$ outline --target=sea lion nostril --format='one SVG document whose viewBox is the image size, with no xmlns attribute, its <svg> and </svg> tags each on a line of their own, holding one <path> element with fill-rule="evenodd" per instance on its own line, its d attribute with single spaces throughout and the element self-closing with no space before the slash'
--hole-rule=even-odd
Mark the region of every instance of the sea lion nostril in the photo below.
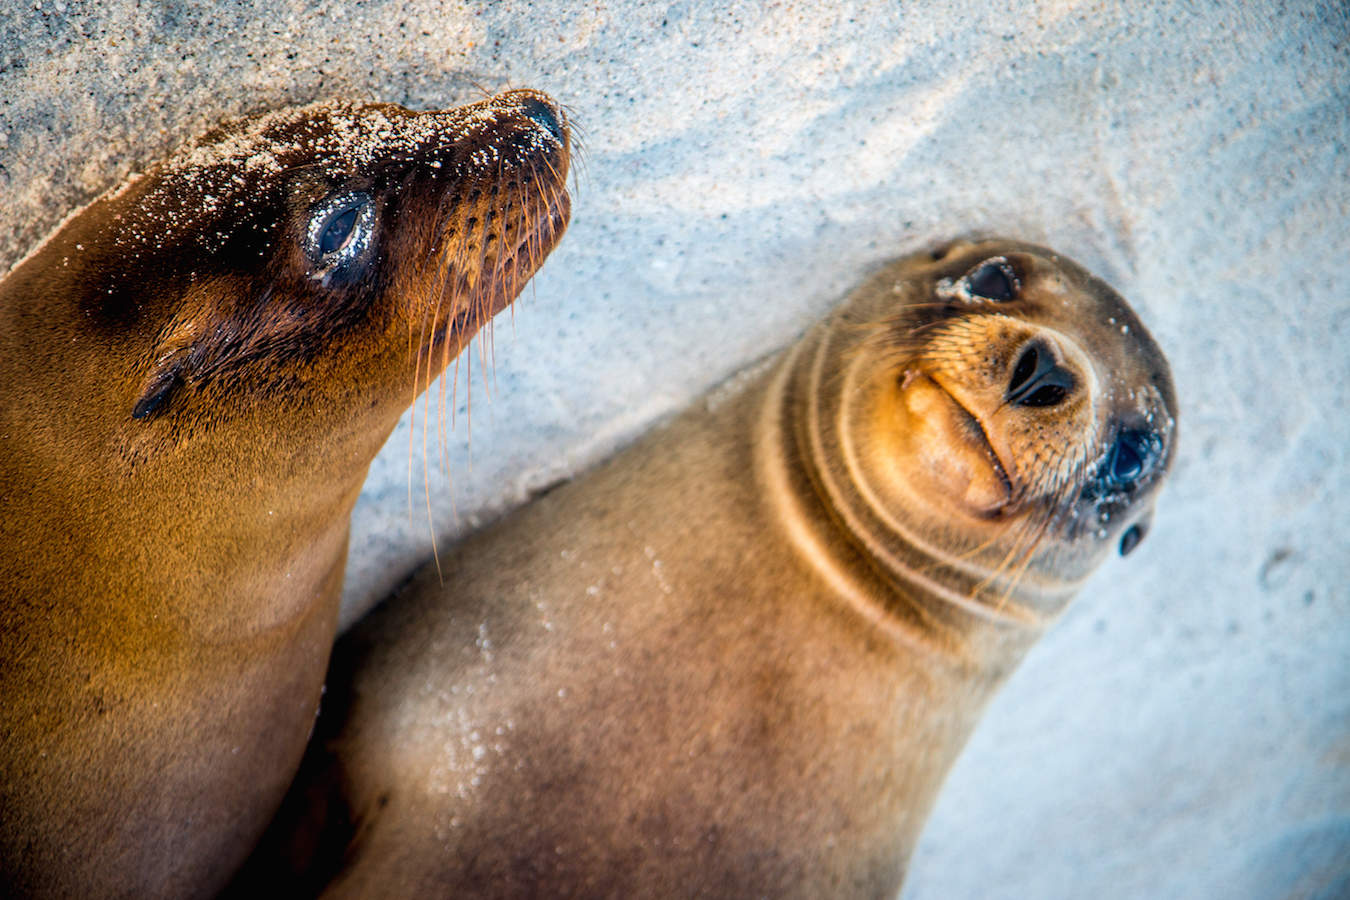
<svg viewBox="0 0 1350 900">
<path fill-rule="evenodd" d="M 1039 408 L 1054 406 L 1063 401 L 1073 390 L 1075 383 L 1074 377 L 1070 371 L 1056 363 L 1052 354 L 1036 342 L 1029 343 L 1019 357 L 1014 369 L 1004 400 L 1012 405 Z"/>
<path fill-rule="evenodd" d="M 1039 352 L 1035 345 L 1031 345 L 1024 350 L 1017 363 L 1008 389 L 1010 393 L 1014 393 L 1030 379 L 1036 370 L 1039 360 Z"/>
<path fill-rule="evenodd" d="M 1132 494 L 1142 482 L 1156 471 L 1163 454 L 1163 440 L 1158 434 L 1147 428 L 1130 427 L 1120 429 L 1095 470 L 1096 474 L 1084 487 L 1081 495 L 1084 500 L 1097 501 L 1112 497 L 1125 498 Z"/>
<path fill-rule="evenodd" d="M 559 141 L 563 141 L 564 131 L 557 112 L 551 105 L 536 97 L 530 97 L 521 103 L 521 113 L 546 129 Z"/>
<path fill-rule="evenodd" d="M 1142 470 L 1142 460 L 1137 450 L 1128 442 L 1118 442 L 1112 465 L 1112 477 L 1120 482 L 1133 481 Z"/>
</svg>

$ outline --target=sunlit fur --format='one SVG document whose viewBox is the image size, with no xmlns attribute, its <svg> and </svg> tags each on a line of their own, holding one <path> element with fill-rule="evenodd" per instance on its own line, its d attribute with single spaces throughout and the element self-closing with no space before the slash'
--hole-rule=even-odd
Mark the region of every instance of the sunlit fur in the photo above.
<svg viewBox="0 0 1350 900">
<path fill-rule="evenodd" d="M 0 282 L 0 767 L 0 895 L 212 897 L 255 841 L 293 775 L 315 716 L 338 616 L 351 513 L 369 466 L 414 396 L 516 295 L 562 236 L 569 218 L 567 116 L 542 93 L 515 91 L 457 108 L 419 113 L 388 104 L 322 103 L 229 122 L 76 213 Z M 337 197 L 369 197 L 358 221 L 369 224 L 350 256 L 317 254 L 314 238 Z"/>
<path fill-rule="evenodd" d="M 1024 619 L 1056 611 L 1131 523 L 1147 517 L 1153 492 L 1165 472 L 1173 444 L 1173 398 L 1165 361 L 1133 313 L 1110 288 L 1072 263 L 1040 248 L 1006 242 L 953 245 L 935 259 L 926 253 L 909 259 L 893 283 L 869 290 L 835 315 L 829 335 L 807 339 L 822 359 L 837 358 L 812 385 L 822 398 L 809 408 L 802 430 L 809 454 L 833 453 L 831 440 L 858 457 L 852 478 L 834 478 L 828 470 L 839 462 L 819 462 L 823 494 L 899 576 L 972 606 Z M 892 409 L 904 409 L 907 396 L 921 390 L 945 399 L 944 415 L 966 424 L 969 440 L 952 441 L 951 426 L 939 426 L 942 443 L 931 450 L 929 459 L 950 461 L 962 471 L 985 472 L 985 503 L 969 506 L 960 501 L 968 483 L 941 473 L 924 478 L 921 458 L 889 462 L 891 454 L 905 454 L 920 421 L 891 422 Z M 1088 498 L 1083 490 L 1101 464 L 1122 418 L 1155 423 L 1163 443 L 1161 454 L 1128 496 Z M 1054 348 L 1054 357 L 1074 375 L 1075 389 L 1060 402 L 1045 408 L 1013 408 L 1003 397 L 1016 358 L 1031 343 Z M 1004 255 L 1026 270 L 1014 302 L 997 302 L 940 290 L 990 258 Z M 1032 573 L 1035 577 L 1019 602 L 1019 588 Z"/>
</svg>

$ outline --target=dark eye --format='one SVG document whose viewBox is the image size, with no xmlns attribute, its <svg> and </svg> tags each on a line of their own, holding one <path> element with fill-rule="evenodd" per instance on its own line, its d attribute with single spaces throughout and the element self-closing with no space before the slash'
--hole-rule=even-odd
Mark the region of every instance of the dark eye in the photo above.
<svg viewBox="0 0 1350 900">
<path fill-rule="evenodd" d="M 344 191 L 327 198 L 312 209 L 305 239 L 305 249 L 312 262 L 328 271 L 333 271 L 333 266 L 346 267 L 362 256 L 370 245 L 374 227 L 374 205 L 370 195 L 361 191 Z"/>
<path fill-rule="evenodd" d="M 997 259 L 984 262 L 967 276 L 968 291 L 973 295 L 1000 302 L 1007 302 L 1016 298 L 1018 283 L 1015 272 L 1005 260 Z"/>
<path fill-rule="evenodd" d="M 1157 438 L 1149 432 L 1136 429 L 1129 429 L 1121 432 L 1112 448 L 1109 469 L 1111 479 L 1119 486 L 1130 486 L 1144 475 L 1158 451 Z"/>
<path fill-rule="evenodd" d="M 319 240 L 319 249 L 321 253 L 326 254 L 333 252 L 343 246 L 351 234 L 356 220 L 358 210 L 355 205 L 346 209 L 335 213 L 330 216 Z"/>
<path fill-rule="evenodd" d="M 1160 435 L 1147 428 L 1130 427 L 1120 430 L 1105 455 L 1093 478 L 1083 487 L 1082 498 L 1091 501 L 1113 496 L 1132 493 L 1138 488 L 1140 483 L 1158 468 L 1164 452 L 1164 444 Z"/>
</svg>

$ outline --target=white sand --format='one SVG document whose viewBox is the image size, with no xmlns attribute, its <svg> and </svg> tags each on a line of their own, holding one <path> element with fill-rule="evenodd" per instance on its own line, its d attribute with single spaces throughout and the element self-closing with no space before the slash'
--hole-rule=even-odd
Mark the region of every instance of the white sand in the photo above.
<svg viewBox="0 0 1350 900">
<path fill-rule="evenodd" d="M 871 269 L 903 250 L 973 230 L 1049 243 L 1105 275 L 1132 301 L 1172 359 L 1182 405 L 1180 459 L 1151 535 L 1131 558 L 1110 563 L 997 699 L 954 773 L 917 854 L 905 897 L 1329 897 L 1350 894 L 1350 214 L 1350 26 L 1342 3 L 1231 3 L 1196 14 L 1179 4 L 1045 3 L 668 4 L 473 4 L 426 2 L 260 2 L 247 14 L 224 0 L 166 12 L 123 0 L 98 5 L 47 1 L 0 13 L 0 265 L 10 263 L 73 208 L 227 115 L 325 97 L 371 98 L 435 107 L 508 86 L 542 87 L 570 105 L 589 150 L 569 235 L 496 337 L 491 403 L 476 385 L 470 453 L 461 416 L 453 437 L 453 490 L 434 459 L 428 493 L 443 540 L 596 458 L 748 361 L 788 341 Z M 429 552 L 418 430 L 411 474 L 406 424 L 376 466 L 356 513 L 347 607 L 352 616 Z"/>
</svg>

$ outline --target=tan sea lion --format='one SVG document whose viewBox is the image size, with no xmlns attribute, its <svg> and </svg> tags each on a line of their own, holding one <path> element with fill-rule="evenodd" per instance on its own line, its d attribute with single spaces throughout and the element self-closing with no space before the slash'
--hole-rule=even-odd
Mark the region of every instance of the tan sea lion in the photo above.
<svg viewBox="0 0 1350 900">
<path fill-rule="evenodd" d="M 290 782 L 312 727 L 337 619 L 350 513 L 371 461 L 410 402 L 490 317 L 510 303 L 561 236 L 568 220 L 568 127 L 546 95 L 519 90 L 453 110 L 418 113 L 393 105 L 319 105 L 243 120 L 221 128 L 74 216 L 0 283 L 0 807 L 0 896 L 207 896 L 217 892 L 258 838 Z"/>
<path fill-rule="evenodd" d="M 442 556 L 443 582 L 428 568 L 338 644 L 318 734 L 284 810 L 250 868 L 274 880 L 288 865 L 303 875 L 290 890 L 332 897 L 893 897 L 943 778 L 996 688 L 1111 547 L 1128 553 L 1140 539 L 1174 448 L 1175 399 L 1166 360 L 1129 307 L 1106 285 L 1069 260 L 1035 246 L 997 241 L 961 244 L 887 268 L 764 374 L 715 395 L 598 469 L 557 489 Z"/>
</svg>

